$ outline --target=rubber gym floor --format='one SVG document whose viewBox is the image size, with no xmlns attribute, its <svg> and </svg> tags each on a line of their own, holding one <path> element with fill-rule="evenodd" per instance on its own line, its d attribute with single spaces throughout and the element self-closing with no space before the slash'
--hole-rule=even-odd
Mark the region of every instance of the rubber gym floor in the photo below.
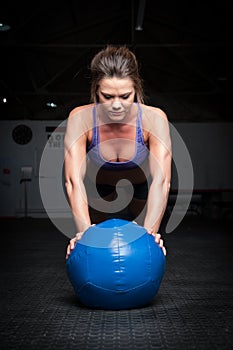
<svg viewBox="0 0 233 350">
<path fill-rule="evenodd" d="M 69 239 L 56 228 L 49 219 L 1 219 L 1 289 L 0 346 L 1 350 L 66 349 L 84 350 L 105 349 L 119 350 L 140 349 L 186 349 L 208 349 L 212 350 L 233 349 L 233 239 L 232 220 L 212 220 L 197 216 L 186 216 L 176 230 L 169 234 L 164 232 L 163 236 L 167 250 L 166 272 L 158 293 L 150 305 L 139 309 L 112 311 L 89 309 L 80 304 L 76 297 L 66 274 L 65 263 L 65 252 Z"/>
</svg>

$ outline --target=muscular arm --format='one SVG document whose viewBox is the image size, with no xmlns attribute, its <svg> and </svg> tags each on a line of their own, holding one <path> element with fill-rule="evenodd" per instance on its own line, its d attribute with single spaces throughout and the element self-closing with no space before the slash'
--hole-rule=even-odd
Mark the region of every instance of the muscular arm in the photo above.
<svg viewBox="0 0 233 350">
<path fill-rule="evenodd" d="M 83 182 L 86 170 L 86 152 L 87 132 L 88 128 L 83 119 L 86 115 L 81 115 L 76 111 L 71 113 L 68 119 L 65 138 L 65 157 L 64 161 L 65 169 L 65 184 L 70 206 L 71 208 L 77 231 L 82 232 L 86 230 L 91 224 L 88 208 L 88 202 L 85 187 Z"/>
<path fill-rule="evenodd" d="M 168 121 L 166 115 L 161 110 L 157 110 L 154 114 L 150 112 L 148 118 L 150 121 L 149 140 L 150 156 L 150 168 L 152 179 L 151 185 L 149 190 L 147 208 L 146 216 L 144 222 L 144 227 L 153 234 L 158 232 L 166 207 L 170 187 L 171 173 L 171 145 Z"/>
</svg>

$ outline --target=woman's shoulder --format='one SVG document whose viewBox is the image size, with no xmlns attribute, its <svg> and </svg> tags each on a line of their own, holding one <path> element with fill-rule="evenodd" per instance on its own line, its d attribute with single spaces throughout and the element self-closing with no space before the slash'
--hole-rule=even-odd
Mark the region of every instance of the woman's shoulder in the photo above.
<svg viewBox="0 0 233 350">
<path fill-rule="evenodd" d="M 69 118 L 72 118 L 76 116 L 76 117 L 81 114 L 85 113 L 85 112 L 89 114 L 89 112 L 91 112 L 93 110 L 94 104 L 88 104 L 84 105 L 78 106 L 71 110 L 69 114 Z"/>
<path fill-rule="evenodd" d="M 72 128 L 75 130 L 79 129 L 85 132 L 92 128 L 93 120 L 93 110 L 94 104 L 86 104 L 88 105 L 84 105 L 76 107 L 69 113 L 67 124 Z"/>
<path fill-rule="evenodd" d="M 67 121 L 66 132 L 67 138 L 71 138 L 72 139 L 77 138 L 77 135 L 87 135 L 89 131 L 92 127 L 92 118 L 93 108 L 94 104 L 87 104 L 89 105 L 84 105 L 76 107 L 70 112 Z"/>
<path fill-rule="evenodd" d="M 147 132 L 147 136 L 148 138 L 152 137 L 156 137 L 158 140 L 162 141 L 162 143 L 166 145 L 170 145 L 170 131 L 168 119 L 166 113 L 160 108 L 151 106 L 143 105 L 142 108 L 143 113 L 143 117 L 142 121 L 143 129 Z"/>
<path fill-rule="evenodd" d="M 141 105 L 142 111 L 145 117 L 146 117 L 150 120 L 153 119 L 153 120 L 157 118 L 161 117 L 167 120 L 168 119 L 166 114 L 161 108 L 153 106 L 142 104 Z"/>
<path fill-rule="evenodd" d="M 162 109 L 158 107 L 150 106 L 142 104 L 141 106 L 142 110 L 142 121 L 145 128 L 149 129 L 154 126 L 154 127 L 158 127 L 157 126 L 165 123 L 166 124 L 168 123 L 168 119 L 167 115 Z"/>
</svg>

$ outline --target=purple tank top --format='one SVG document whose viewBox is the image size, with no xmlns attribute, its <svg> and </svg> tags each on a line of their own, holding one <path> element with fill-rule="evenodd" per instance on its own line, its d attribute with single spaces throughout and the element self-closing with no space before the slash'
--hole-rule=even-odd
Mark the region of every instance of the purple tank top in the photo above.
<svg viewBox="0 0 233 350">
<path fill-rule="evenodd" d="M 142 164 L 148 157 L 149 151 L 147 147 L 144 142 L 142 128 L 142 110 L 140 105 L 138 105 L 139 111 L 137 118 L 136 125 L 136 139 L 135 152 L 134 156 L 131 160 L 122 162 L 109 162 L 102 158 L 100 150 L 99 131 L 97 124 L 96 106 L 94 106 L 93 111 L 93 133 L 92 140 L 91 144 L 87 148 L 87 154 L 89 159 L 97 165 L 103 169 L 108 170 L 121 170 L 132 169 L 136 168 Z"/>
</svg>

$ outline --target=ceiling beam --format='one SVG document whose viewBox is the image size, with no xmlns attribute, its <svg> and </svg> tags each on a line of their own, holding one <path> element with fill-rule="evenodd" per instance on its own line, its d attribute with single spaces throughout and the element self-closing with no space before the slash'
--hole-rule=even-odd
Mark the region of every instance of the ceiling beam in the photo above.
<svg viewBox="0 0 233 350">
<path fill-rule="evenodd" d="M 208 42 L 204 43 L 200 43 L 135 43 L 133 46 L 136 48 L 164 48 L 168 47 L 175 48 L 211 48 L 220 47 L 233 47 L 233 42 L 220 42 L 212 43 Z M 2 48 L 19 48 L 26 49 L 30 48 L 37 49 L 52 49 L 83 48 L 102 48 L 106 46 L 106 44 L 51 44 L 23 43 L 17 44 L 19 43 L 4 43 L 0 43 Z M 132 45 L 129 43 L 125 43 L 123 44 L 114 44 L 117 46 L 126 45 L 130 47 Z"/>
</svg>

